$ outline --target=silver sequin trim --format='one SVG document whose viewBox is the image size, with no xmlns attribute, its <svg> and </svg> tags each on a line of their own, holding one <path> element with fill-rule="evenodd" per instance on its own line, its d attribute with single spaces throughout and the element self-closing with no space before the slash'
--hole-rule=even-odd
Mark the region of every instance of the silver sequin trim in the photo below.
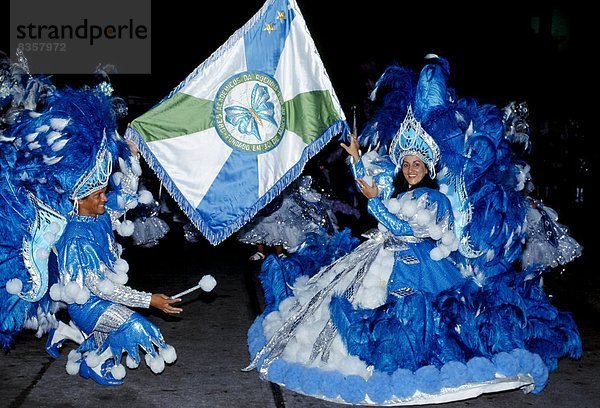
<svg viewBox="0 0 600 408">
<path fill-rule="evenodd" d="M 149 308 L 152 294 L 147 292 L 138 291 L 127 286 L 117 284 L 111 281 L 113 283 L 114 289 L 110 294 L 102 292 L 99 288 L 100 279 L 97 274 L 90 270 L 89 269 L 85 279 L 86 285 L 90 290 L 93 293 L 100 298 L 127 306 L 132 307 Z M 103 273 L 106 269 L 103 263 L 102 268 Z"/>
<path fill-rule="evenodd" d="M 410 255 L 405 255 L 400 257 L 397 259 L 407 265 L 419 264 L 420 263 L 419 259 L 414 256 Z"/>
<path fill-rule="evenodd" d="M 118 329 L 122 324 L 126 322 L 133 313 L 133 311 L 122 305 L 118 304 L 113 304 L 102 314 L 93 330 L 92 334 L 98 346 L 102 345 L 110 333 Z"/>
</svg>

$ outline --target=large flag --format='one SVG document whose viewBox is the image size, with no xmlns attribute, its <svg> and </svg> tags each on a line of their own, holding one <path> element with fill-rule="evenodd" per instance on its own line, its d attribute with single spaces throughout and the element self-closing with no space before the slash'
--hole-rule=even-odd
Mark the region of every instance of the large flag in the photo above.
<svg viewBox="0 0 600 408">
<path fill-rule="evenodd" d="M 145 159 L 189 218 L 212 244 L 218 244 L 246 223 L 300 174 L 306 162 L 327 144 L 333 136 L 349 129 L 343 111 L 295 0 L 268 0 L 255 15 L 155 107 L 133 121 L 127 130 L 126 137 L 135 141 Z"/>
</svg>

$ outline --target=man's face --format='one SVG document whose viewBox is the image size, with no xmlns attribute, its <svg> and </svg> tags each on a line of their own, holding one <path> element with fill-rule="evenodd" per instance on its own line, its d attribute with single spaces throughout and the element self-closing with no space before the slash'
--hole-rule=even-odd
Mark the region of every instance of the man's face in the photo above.
<svg viewBox="0 0 600 408">
<path fill-rule="evenodd" d="M 106 192 L 107 188 L 105 187 L 93 193 L 78 201 L 78 211 L 80 215 L 87 216 L 97 216 L 103 214 L 105 211 L 105 206 L 104 206 L 107 201 Z"/>
</svg>

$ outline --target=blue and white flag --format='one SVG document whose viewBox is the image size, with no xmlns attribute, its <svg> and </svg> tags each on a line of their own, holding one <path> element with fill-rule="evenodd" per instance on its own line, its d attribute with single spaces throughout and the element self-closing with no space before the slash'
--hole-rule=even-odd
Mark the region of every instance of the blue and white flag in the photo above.
<svg viewBox="0 0 600 408">
<path fill-rule="evenodd" d="M 327 144 L 335 134 L 349 131 L 345 116 L 295 0 L 270 0 L 242 27 L 155 107 L 133 121 L 127 131 L 126 137 L 136 142 L 145 159 L 189 218 L 212 244 L 218 244 L 240 228 L 296 178 L 302 171 L 306 162 Z"/>
</svg>

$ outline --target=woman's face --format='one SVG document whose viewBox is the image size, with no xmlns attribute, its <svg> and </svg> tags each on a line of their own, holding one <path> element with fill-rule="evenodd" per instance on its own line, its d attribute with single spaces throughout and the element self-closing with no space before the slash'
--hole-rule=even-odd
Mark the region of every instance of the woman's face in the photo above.
<svg viewBox="0 0 600 408">
<path fill-rule="evenodd" d="M 403 157 L 402 167 L 402 171 L 403 175 L 410 186 L 413 186 L 419 183 L 424 177 L 428 170 L 423 162 L 416 156 L 411 155 Z"/>
</svg>

